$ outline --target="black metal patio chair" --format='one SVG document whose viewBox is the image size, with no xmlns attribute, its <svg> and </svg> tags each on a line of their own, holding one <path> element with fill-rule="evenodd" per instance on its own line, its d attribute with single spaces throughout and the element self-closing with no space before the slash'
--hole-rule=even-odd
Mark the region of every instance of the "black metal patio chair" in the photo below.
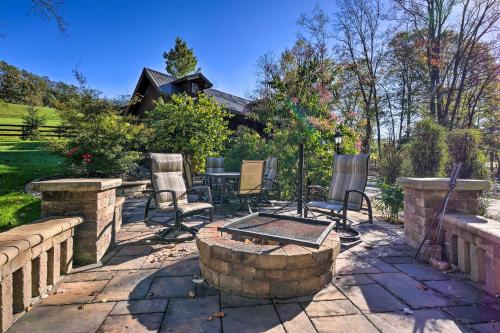
<svg viewBox="0 0 500 333">
<path fill-rule="evenodd" d="M 370 200 L 365 191 L 368 175 L 368 168 L 369 154 L 361 154 L 359 155 L 339 155 L 335 156 L 333 164 L 333 172 L 331 184 L 328 189 L 318 185 L 311 185 L 307 186 L 306 199 L 308 207 L 313 211 L 341 219 L 344 231 L 347 228 L 347 211 L 360 211 L 366 209 L 368 213 L 368 222 L 372 223 L 372 209 Z M 326 197 L 325 201 L 309 201 L 310 194 L 311 190 L 320 190 Z M 367 207 L 363 209 L 363 201 L 365 201 Z M 340 224 L 337 222 L 337 231 Z"/>
<path fill-rule="evenodd" d="M 176 236 L 184 230 L 192 234 L 193 238 L 197 231 L 196 229 L 189 227 L 181 222 L 185 218 L 203 212 L 208 213 L 211 223 L 213 220 L 213 208 L 210 188 L 207 186 L 194 186 L 190 188 L 186 188 L 183 176 L 183 159 L 181 154 L 150 153 L 151 165 L 151 181 L 153 192 L 146 204 L 145 211 L 145 220 L 148 220 L 148 214 L 150 209 L 151 201 L 155 201 L 156 210 L 163 211 L 173 212 L 173 217 L 163 223 L 168 227 L 157 235 L 164 240 L 173 242 L 177 241 Z M 207 195 L 208 202 L 188 202 L 188 193 L 199 193 L 204 191 Z M 172 220 L 176 221 L 173 226 L 166 224 Z M 183 238 L 178 241 L 188 240 Z"/>
</svg>

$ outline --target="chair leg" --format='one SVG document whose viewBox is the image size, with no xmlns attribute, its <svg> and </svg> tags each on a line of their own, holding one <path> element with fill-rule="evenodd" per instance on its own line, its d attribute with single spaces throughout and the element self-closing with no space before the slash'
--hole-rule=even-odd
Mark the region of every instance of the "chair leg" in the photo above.
<svg viewBox="0 0 500 333">
<path fill-rule="evenodd" d="M 211 224 L 213 222 L 214 208 L 211 208 L 209 212 L 209 220 Z"/>
<path fill-rule="evenodd" d="M 154 197 L 150 197 L 147 201 L 145 208 L 144 220 L 147 220 L 149 209 L 149 207 L 153 198 Z"/>
<path fill-rule="evenodd" d="M 373 219 L 372 208 L 371 203 L 368 197 L 366 199 L 368 212 L 369 222 L 372 223 L 373 223 Z"/>
<path fill-rule="evenodd" d="M 347 228 L 347 209 L 344 208 L 342 214 L 342 222 L 344 230 L 348 229 Z"/>
</svg>

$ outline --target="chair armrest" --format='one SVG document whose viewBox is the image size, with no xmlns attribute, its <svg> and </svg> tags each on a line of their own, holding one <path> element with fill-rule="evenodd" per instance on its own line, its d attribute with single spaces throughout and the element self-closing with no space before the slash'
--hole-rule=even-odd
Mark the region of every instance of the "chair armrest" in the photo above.
<svg viewBox="0 0 500 333">
<path fill-rule="evenodd" d="M 323 194 L 327 195 L 328 193 L 328 189 L 322 186 L 318 185 L 308 185 L 306 188 L 306 201 L 309 201 L 310 190 L 312 189 L 316 190 L 320 190 Z"/>
<path fill-rule="evenodd" d="M 317 189 L 322 191 L 326 193 L 328 192 L 328 189 L 322 186 L 318 185 L 308 185 L 307 188 L 307 190 L 312 189 Z"/>
<path fill-rule="evenodd" d="M 212 200 L 211 191 L 209 186 L 193 186 L 186 191 L 189 192 L 193 192 L 200 193 L 204 192 L 208 194 L 208 201 L 211 205 L 212 204 Z"/>
<path fill-rule="evenodd" d="M 357 193 L 361 195 L 366 201 L 367 204 L 370 208 L 371 210 L 371 204 L 369 198 L 365 192 L 357 190 L 346 190 L 345 192 L 343 205 L 344 209 L 347 209 L 347 206 L 350 193 Z M 362 201 L 361 204 L 362 206 Z"/>
<path fill-rule="evenodd" d="M 157 195 L 158 194 L 166 192 L 171 194 L 172 196 L 172 200 L 174 205 L 174 209 L 176 210 L 178 209 L 177 200 L 177 196 L 175 191 L 173 190 L 161 190 L 159 191 L 154 191 L 153 196 Z"/>
<path fill-rule="evenodd" d="M 277 182 L 276 181 L 266 177 L 262 178 L 266 181 L 269 181 L 273 183 L 273 184 L 277 184 Z"/>
<path fill-rule="evenodd" d="M 149 209 L 151 202 L 154 198 L 156 200 L 155 198 L 156 194 L 162 193 L 165 192 L 171 193 L 172 195 L 174 206 L 174 208 L 177 212 L 177 199 L 175 191 L 171 190 L 162 190 L 160 191 L 148 190 L 151 194 L 146 203 L 144 219 L 147 220 Z"/>
</svg>

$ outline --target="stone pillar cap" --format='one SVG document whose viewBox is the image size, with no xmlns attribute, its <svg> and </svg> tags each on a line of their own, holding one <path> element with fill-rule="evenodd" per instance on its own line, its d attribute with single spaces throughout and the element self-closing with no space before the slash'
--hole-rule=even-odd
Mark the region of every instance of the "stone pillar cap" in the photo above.
<svg viewBox="0 0 500 333">
<path fill-rule="evenodd" d="M 407 178 L 399 177 L 397 179 L 397 183 L 406 188 L 412 188 L 424 190 L 447 190 L 449 187 L 450 178 Z M 489 181 L 485 180 L 471 179 L 458 179 L 457 182 L 456 190 L 460 190 L 465 191 L 469 190 L 472 191 L 480 191 L 489 189 L 491 185 Z"/>
<path fill-rule="evenodd" d="M 65 179 L 58 179 L 34 182 L 29 184 L 30 190 L 38 192 L 56 192 L 60 191 L 69 192 L 98 191 L 102 191 L 115 188 L 121 185 L 122 181 L 120 178 L 67 178 Z"/>
</svg>

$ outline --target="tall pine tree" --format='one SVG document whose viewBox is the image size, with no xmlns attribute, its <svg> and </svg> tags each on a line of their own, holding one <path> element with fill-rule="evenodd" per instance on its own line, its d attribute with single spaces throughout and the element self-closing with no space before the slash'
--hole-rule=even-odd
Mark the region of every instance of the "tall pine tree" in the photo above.
<svg viewBox="0 0 500 333">
<path fill-rule="evenodd" d="M 163 56 L 165 60 L 166 66 L 166 71 L 171 75 L 178 78 L 185 76 L 195 71 L 197 63 L 197 59 L 195 55 L 193 49 L 188 47 L 186 42 L 179 37 L 177 37 L 175 43 L 175 47 L 169 50 L 168 52 L 164 52 Z"/>
</svg>

